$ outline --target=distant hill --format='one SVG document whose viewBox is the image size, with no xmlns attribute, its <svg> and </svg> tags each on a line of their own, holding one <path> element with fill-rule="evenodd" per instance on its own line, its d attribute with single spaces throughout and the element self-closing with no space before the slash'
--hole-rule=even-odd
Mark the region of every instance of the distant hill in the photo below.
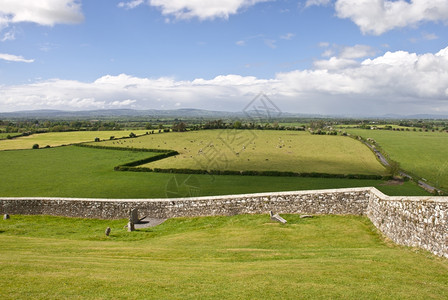
<svg viewBox="0 0 448 300">
<path fill-rule="evenodd" d="M 42 110 L 35 110 L 11 112 L 0 112 L 0 119 L 28 119 L 32 118 L 45 119 L 90 118 L 107 118 L 130 117 L 170 118 L 203 118 L 207 119 L 216 118 L 237 118 L 248 119 L 248 116 L 258 116 L 256 111 L 237 112 L 217 111 L 184 108 L 186 109 L 166 110 L 158 110 L 154 109 L 146 110 L 120 109 L 93 110 L 81 111 Z M 358 119 L 362 118 L 369 119 L 389 119 L 393 120 L 410 119 L 448 119 L 448 115 L 419 114 L 413 115 L 407 115 L 389 114 L 378 116 L 344 115 L 331 115 L 309 114 L 292 113 L 282 112 L 278 118 L 343 118 Z"/>
</svg>

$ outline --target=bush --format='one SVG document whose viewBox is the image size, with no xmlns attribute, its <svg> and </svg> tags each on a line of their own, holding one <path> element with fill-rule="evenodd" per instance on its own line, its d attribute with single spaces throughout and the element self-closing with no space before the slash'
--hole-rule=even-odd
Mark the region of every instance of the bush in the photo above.
<svg viewBox="0 0 448 300">
<path fill-rule="evenodd" d="M 32 147 L 32 149 L 39 149 L 39 145 L 38 144 L 34 144 Z"/>
<path fill-rule="evenodd" d="M 96 142 L 100 142 L 100 138 L 97 137 L 93 140 Z"/>
<path fill-rule="evenodd" d="M 136 134 L 132 132 L 129 134 L 130 139 L 131 138 L 135 138 L 136 136 Z"/>
</svg>

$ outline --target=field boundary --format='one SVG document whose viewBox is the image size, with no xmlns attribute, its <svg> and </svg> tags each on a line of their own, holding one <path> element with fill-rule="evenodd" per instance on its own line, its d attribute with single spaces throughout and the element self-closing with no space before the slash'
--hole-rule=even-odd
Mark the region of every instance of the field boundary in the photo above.
<svg viewBox="0 0 448 300">
<path fill-rule="evenodd" d="M 161 218 L 211 216 L 246 214 L 264 214 L 270 211 L 281 213 L 323 215 L 360 215 L 367 216 L 382 233 L 396 243 L 402 245 L 421 248 L 448 259 L 448 233 L 446 229 L 448 225 L 448 197 L 437 197 L 433 196 L 425 197 L 391 197 L 384 194 L 372 187 L 358 188 L 267 193 L 185 198 L 155 199 L 102 199 L 80 198 L 34 198 L 30 197 L 14 198 L 0 198 L 0 214 L 46 215 L 107 219 L 117 219 L 129 217 L 129 210 L 135 208 L 148 217 Z"/>
<path fill-rule="evenodd" d="M 159 168 L 137 167 L 145 164 L 167 158 L 173 156 L 180 154 L 174 150 L 160 149 L 138 148 L 123 147 L 103 146 L 87 144 L 77 144 L 74 146 L 98 149 L 126 151 L 162 153 L 162 154 L 116 166 L 114 168 L 115 171 L 149 172 L 162 173 L 189 174 L 229 175 L 254 176 L 296 177 L 329 178 L 357 179 L 376 180 L 389 180 L 393 178 L 391 176 L 387 176 L 368 174 L 349 174 L 306 172 L 272 171 L 265 171 L 247 170 L 243 171 L 229 170 L 208 170 L 200 169 L 178 168 Z"/>
</svg>

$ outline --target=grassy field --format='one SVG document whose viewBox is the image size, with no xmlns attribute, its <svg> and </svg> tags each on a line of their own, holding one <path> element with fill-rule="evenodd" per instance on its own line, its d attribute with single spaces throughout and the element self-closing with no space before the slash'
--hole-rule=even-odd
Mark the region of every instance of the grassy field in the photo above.
<svg viewBox="0 0 448 300">
<path fill-rule="evenodd" d="M 1 133 L 0 131 L 0 140 L 8 139 L 7 138 L 8 136 L 13 137 L 22 135 L 19 133 Z"/>
<path fill-rule="evenodd" d="M 289 222 L 284 225 L 271 222 L 268 215 L 241 215 L 230 217 L 183 218 L 169 220 L 158 227 L 127 233 L 123 227 L 127 220 L 107 221 L 38 216 L 14 216 L 9 220 L 0 220 L 0 296 L 5 299 L 40 299 L 91 298 L 112 299 L 121 298 L 162 299 L 336 299 L 448 299 L 448 261 L 434 256 L 424 251 L 398 246 L 384 240 L 367 218 L 351 216 L 324 216 L 301 220 L 298 215 L 283 215 Z M 111 236 L 107 238 L 103 232 L 108 225 L 112 228 Z"/>
<path fill-rule="evenodd" d="M 367 138 L 373 138 L 390 157 L 391 159 L 400 163 L 402 169 L 427 179 L 437 187 L 448 189 L 448 134 L 444 132 L 407 132 L 387 131 L 352 129 L 347 132 Z"/>
<path fill-rule="evenodd" d="M 52 147 L 57 146 L 92 141 L 97 137 L 101 139 L 110 139 L 111 135 L 117 138 L 124 137 L 128 137 L 131 132 L 133 132 L 138 135 L 146 134 L 147 130 L 137 130 L 135 131 L 88 131 L 66 132 L 59 132 L 36 134 L 30 136 L 17 138 L 10 140 L 0 140 L 0 150 L 30 149 L 31 149 L 34 144 L 38 144 L 40 147 L 44 147 L 48 145 Z"/>
<path fill-rule="evenodd" d="M 121 172 L 113 171 L 113 166 L 155 155 L 151 153 L 83 148 L 74 146 L 32 150 L 0 151 L 0 196 L 17 197 L 21 196 L 84 197 L 117 198 L 155 198 L 197 196 L 217 195 L 264 192 L 337 188 L 374 186 L 389 195 L 428 195 L 425 191 L 409 181 L 401 185 L 390 185 L 381 180 L 365 180 L 322 178 L 275 177 L 255 176 L 232 176 L 188 175 L 180 174 Z M 192 186 L 197 189 L 191 191 Z"/>
<path fill-rule="evenodd" d="M 216 170 L 230 170 L 241 171 L 245 170 L 272 171 L 311 172 L 342 174 L 365 174 L 386 175 L 386 170 L 377 160 L 375 156 L 366 146 L 359 142 L 349 138 L 338 136 L 327 136 L 311 135 L 307 132 L 303 132 L 232 130 L 204 130 L 190 132 L 143 136 L 136 139 L 117 141 L 105 141 L 100 145 L 126 147 L 162 149 L 172 149 L 178 151 L 179 155 L 148 164 L 147 167 L 156 168 L 182 168 Z"/>
</svg>

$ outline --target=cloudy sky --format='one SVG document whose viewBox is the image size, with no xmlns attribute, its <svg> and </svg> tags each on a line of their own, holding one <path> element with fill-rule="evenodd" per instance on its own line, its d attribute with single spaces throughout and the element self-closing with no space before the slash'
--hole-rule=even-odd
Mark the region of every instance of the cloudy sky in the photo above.
<svg viewBox="0 0 448 300">
<path fill-rule="evenodd" d="M 83 110 L 116 108 L 157 109 L 197 108 L 213 110 L 240 111 L 260 93 L 267 95 L 283 112 L 367 115 L 431 113 L 448 115 L 448 0 L 218 0 L 0 0 L 0 112 L 41 109 Z"/>
</svg>

